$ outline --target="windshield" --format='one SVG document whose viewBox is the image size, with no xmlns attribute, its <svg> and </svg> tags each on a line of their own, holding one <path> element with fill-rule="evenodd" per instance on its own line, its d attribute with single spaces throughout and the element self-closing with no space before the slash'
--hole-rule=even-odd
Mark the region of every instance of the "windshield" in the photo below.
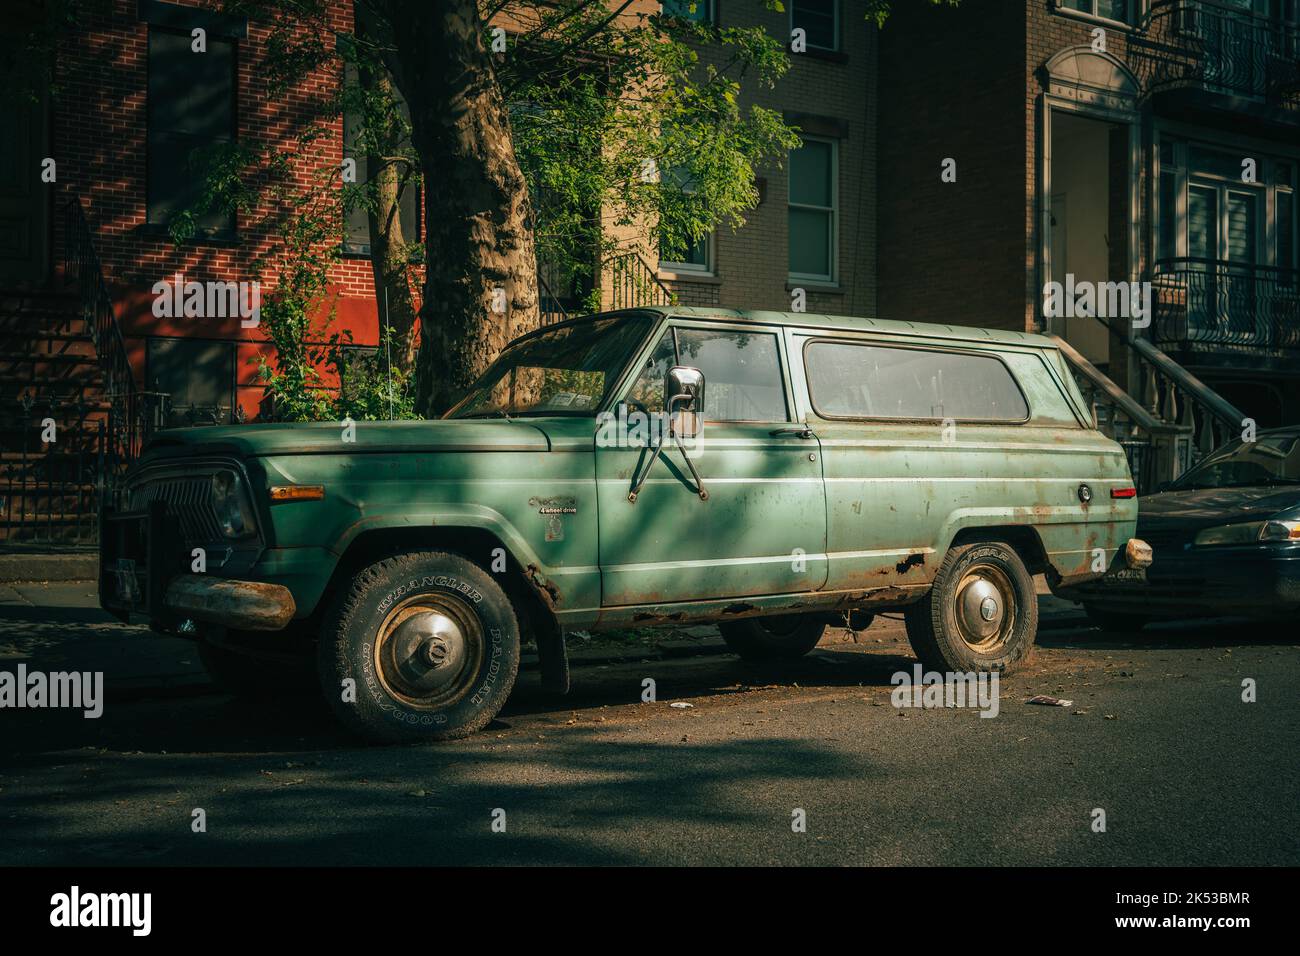
<svg viewBox="0 0 1300 956">
<path fill-rule="evenodd" d="M 1170 488 L 1178 490 L 1300 484 L 1300 436 L 1261 436 L 1255 442 L 1238 442 L 1218 450 L 1171 484 Z"/>
<path fill-rule="evenodd" d="M 618 316 L 566 325 L 524 340 L 506 349 L 471 388 L 466 396 L 446 414 L 445 418 L 466 418 L 526 415 L 593 415 L 649 330 L 652 319 L 645 316 Z"/>
</svg>

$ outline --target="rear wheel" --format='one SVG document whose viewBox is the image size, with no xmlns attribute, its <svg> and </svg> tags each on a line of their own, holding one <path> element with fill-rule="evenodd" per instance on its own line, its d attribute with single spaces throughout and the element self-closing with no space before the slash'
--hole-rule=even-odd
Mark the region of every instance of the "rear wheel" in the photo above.
<svg viewBox="0 0 1300 956">
<path fill-rule="evenodd" d="M 719 629 L 729 648 L 745 660 L 759 661 L 795 659 L 808 653 L 818 644 L 826 626 L 824 620 L 814 615 L 779 615 L 719 623 Z"/>
<path fill-rule="evenodd" d="M 1103 630 L 1124 633 L 1132 633 L 1140 631 L 1150 622 L 1150 618 L 1101 608 L 1094 605 L 1084 604 L 1084 609 L 1087 616 L 1094 625 Z"/>
<path fill-rule="evenodd" d="M 511 601 L 490 574 L 463 556 L 444 552 L 415 552 L 380 561 L 357 574 L 328 614 L 319 649 L 319 669 L 322 688 L 334 712 L 348 727 L 375 741 L 443 740 L 466 736 L 486 726 L 504 705 L 517 675 L 520 651 L 520 629 Z"/>
<path fill-rule="evenodd" d="M 939 671 L 976 672 L 1008 669 L 1029 655 L 1036 637 L 1038 610 L 1033 580 L 1016 551 L 1004 542 L 992 541 L 957 546 L 949 550 L 925 599 L 907 608 L 904 621 L 912 648 L 926 668 Z"/>
</svg>

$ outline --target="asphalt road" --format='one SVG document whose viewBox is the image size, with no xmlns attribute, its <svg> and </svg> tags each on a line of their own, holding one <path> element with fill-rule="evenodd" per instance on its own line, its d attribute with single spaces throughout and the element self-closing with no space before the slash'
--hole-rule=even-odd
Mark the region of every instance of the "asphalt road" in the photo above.
<svg viewBox="0 0 1300 956">
<path fill-rule="evenodd" d="M 1225 623 L 1157 627 L 1135 637 L 1082 628 L 1044 630 L 1033 664 L 1002 681 L 998 716 L 987 720 L 971 709 L 898 709 L 890 704 L 890 676 L 914 664 L 897 621 L 879 621 L 854 644 L 822 648 L 793 666 L 755 669 L 728 655 L 638 660 L 576 669 L 574 693 L 558 700 L 541 694 L 535 672 L 524 674 L 509 707 L 486 733 L 454 744 L 364 749 L 340 737 L 323 706 L 306 699 L 261 708 L 218 695 L 196 679 L 191 646 L 104 621 L 83 587 L 27 585 L 0 594 L 0 669 L 98 667 L 118 676 L 99 720 L 68 711 L 0 710 L 0 864 L 911 864 L 1270 865 L 1299 863 L 1300 645 L 1281 628 Z M 1070 708 L 1028 705 L 1034 693 L 1072 698 Z M 657 702 L 640 701 L 645 677 L 657 681 Z M 1257 703 L 1242 702 L 1244 678 L 1257 681 Z M 194 809 L 205 810 L 207 832 L 193 832 Z M 804 810 L 806 833 L 791 829 L 794 811 Z M 1097 808 L 1105 811 L 1105 832 L 1093 832 Z"/>
</svg>

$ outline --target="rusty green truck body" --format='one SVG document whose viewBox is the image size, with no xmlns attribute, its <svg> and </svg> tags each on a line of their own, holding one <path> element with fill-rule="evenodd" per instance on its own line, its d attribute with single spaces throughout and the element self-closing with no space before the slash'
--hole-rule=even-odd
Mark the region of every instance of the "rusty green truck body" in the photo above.
<svg viewBox="0 0 1300 956">
<path fill-rule="evenodd" d="M 1118 561 L 1134 530 L 1137 507 L 1123 450 L 1093 428 L 1091 414 L 1051 340 L 1023 333 L 804 314 L 661 308 L 600 316 L 543 330 L 523 341 L 543 358 L 525 358 L 439 421 L 356 423 L 351 441 L 340 423 L 246 426 L 166 432 L 153 443 L 134 477 L 126 510 L 108 521 L 101 589 L 106 608 L 149 611 L 160 628 L 183 623 L 257 631 L 260 612 L 273 628 L 314 630 L 333 599 L 362 568 L 400 550 L 435 549 L 463 554 L 498 580 L 536 632 L 902 607 L 924 598 L 953 546 L 985 539 L 1004 541 L 1052 585 L 1096 578 Z M 698 435 L 687 453 L 669 437 L 657 458 L 636 430 L 636 418 L 661 411 L 664 371 L 684 366 L 702 372 Z M 175 577 L 191 578 L 195 548 L 206 553 L 204 576 L 277 585 L 280 599 L 248 617 L 229 617 L 229 601 L 167 600 Z M 235 473 L 243 505 L 221 499 L 239 531 L 233 535 L 204 490 L 217 470 Z M 121 545 L 149 516 L 171 544 L 124 558 Z"/>
</svg>

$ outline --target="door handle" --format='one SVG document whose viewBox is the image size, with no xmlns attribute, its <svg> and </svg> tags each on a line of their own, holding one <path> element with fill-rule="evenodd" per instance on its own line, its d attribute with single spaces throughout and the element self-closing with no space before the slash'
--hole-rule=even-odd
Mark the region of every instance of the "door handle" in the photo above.
<svg viewBox="0 0 1300 956">
<path fill-rule="evenodd" d="M 805 440 L 810 440 L 816 437 L 808 425 L 804 425 L 794 426 L 776 429 L 769 433 L 771 437 L 795 436 Z"/>
</svg>

